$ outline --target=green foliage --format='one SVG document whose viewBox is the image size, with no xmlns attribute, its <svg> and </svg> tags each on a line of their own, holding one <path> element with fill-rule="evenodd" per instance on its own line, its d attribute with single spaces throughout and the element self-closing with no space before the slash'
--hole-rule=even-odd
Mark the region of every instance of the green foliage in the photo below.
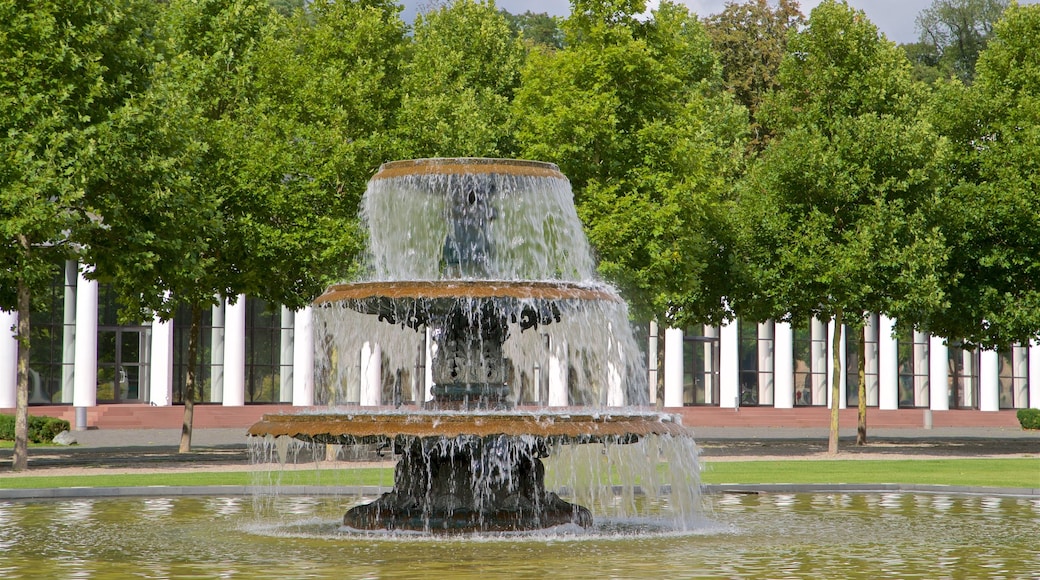
<svg viewBox="0 0 1040 580">
<path fill-rule="evenodd" d="M 402 97 L 397 128 L 407 157 L 469 156 L 508 157 L 515 154 L 509 110 L 514 91 L 519 83 L 524 51 L 522 41 L 511 33 L 506 19 L 490 3 L 473 0 L 457 0 L 420 15 L 416 20 L 410 60 L 406 63 L 401 84 Z"/>
<path fill-rule="evenodd" d="M 969 87 L 955 81 L 939 87 L 932 102 L 931 119 L 939 131 L 953 146 L 945 162 L 946 178 L 934 217 L 950 248 L 950 260 L 942 281 L 948 297 L 947 307 L 931 313 L 926 325 L 932 332 L 971 343 L 1004 348 L 1011 343 L 1023 343 L 1040 335 L 1040 222 L 1035 209 L 1040 205 L 1040 170 L 1035 162 L 1040 152 L 1040 60 L 1035 48 L 1040 42 L 1040 5 L 1011 6 L 997 25 L 991 42 L 979 58 L 975 83 Z"/>
<path fill-rule="evenodd" d="M 69 430 L 70 426 L 69 421 L 50 417 L 40 417 L 29 415 L 28 420 L 28 441 L 34 443 L 49 443 L 61 432 Z M 15 417 L 11 415 L 0 415 L 0 440 L 15 440 Z"/>
<path fill-rule="evenodd" d="M 0 8 L 0 218 L 0 307 L 11 311 L 16 307 L 14 292 L 19 280 L 37 294 L 50 282 L 54 267 L 71 251 L 65 242 L 69 232 L 85 223 L 81 202 L 84 191 L 84 174 L 95 160 L 95 130 L 111 110 L 140 79 L 139 56 L 148 50 L 147 39 L 131 36 L 145 32 L 137 18 L 146 9 L 134 1 L 73 0 L 31 3 L 14 0 L 2 0 Z"/>
<path fill-rule="evenodd" d="M 1034 408 L 1024 408 L 1018 410 L 1016 414 L 1018 420 L 1023 429 L 1040 430 L 1040 409 Z"/>
<path fill-rule="evenodd" d="M 910 78 L 909 65 L 901 51 L 879 37 L 877 30 L 862 14 L 836 2 L 823 2 L 812 12 L 806 29 L 789 39 L 789 52 L 780 69 L 780 88 L 763 103 L 759 119 L 776 134 L 742 183 L 738 213 L 746 235 L 742 248 L 748 259 L 741 268 L 743 285 L 733 294 L 734 307 L 753 319 L 776 318 L 803 320 L 813 315 L 826 319 L 844 311 L 855 323 L 863 313 L 881 311 L 911 319 L 941 299 L 937 271 L 944 259 L 942 238 L 926 224 L 937 173 L 935 154 L 942 148 L 931 127 L 916 112 L 925 94 Z"/>
<path fill-rule="evenodd" d="M 743 133 L 746 127 L 745 112 L 720 90 L 719 70 L 702 25 L 678 4 L 665 2 L 643 23 L 626 10 L 642 9 L 640 3 L 579 2 L 565 26 L 569 38 L 563 51 L 535 50 L 529 55 L 514 105 L 522 156 L 556 162 L 572 182 L 579 214 L 600 260 L 600 272 L 619 285 L 641 315 L 667 315 L 677 322 L 721 318 L 727 259 L 723 199 L 728 179 L 740 167 Z"/>
</svg>

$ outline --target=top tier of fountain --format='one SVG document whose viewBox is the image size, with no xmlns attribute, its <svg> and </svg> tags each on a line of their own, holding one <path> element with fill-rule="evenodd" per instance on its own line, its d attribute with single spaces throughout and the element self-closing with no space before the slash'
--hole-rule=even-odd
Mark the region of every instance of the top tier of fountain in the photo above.
<svg viewBox="0 0 1040 580">
<path fill-rule="evenodd" d="M 595 279 L 595 264 L 571 198 L 571 190 L 567 179 L 554 164 L 528 161 L 464 158 L 399 161 L 384 164 L 372 179 L 362 201 L 361 216 L 369 232 L 366 278 L 373 281 L 500 280 L 505 281 L 556 281 L 591 284 Z"/>
</svg>

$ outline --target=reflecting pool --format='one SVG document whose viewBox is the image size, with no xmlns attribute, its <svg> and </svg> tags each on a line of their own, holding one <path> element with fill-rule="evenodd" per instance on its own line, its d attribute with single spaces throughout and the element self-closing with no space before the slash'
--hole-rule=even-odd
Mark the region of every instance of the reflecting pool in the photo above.
<svg viewBox="0 0 1040 580">
<path fill-rule="evenodd" d="M 705 517 L 684 531 L 663 528 L 658 524 L 598 516 L 596 529 L 564 528 L 534 534 L 454 538 L 375 534 L 360 536 L 338 527 L 344 512 L 356 499 L 305 497 L 199 497 L 0 501 L 0 578 L 505 578 L 978 578 L 1031 578 L 1040 576 L 1040 498 L 884 493 L 706 495 Z"/>
</svg>

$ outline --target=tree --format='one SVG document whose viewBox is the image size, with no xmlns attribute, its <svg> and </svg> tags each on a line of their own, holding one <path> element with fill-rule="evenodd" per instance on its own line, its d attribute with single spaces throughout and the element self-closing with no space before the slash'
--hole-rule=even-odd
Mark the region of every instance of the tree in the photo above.
<svg viewBox="0 0 1040 580">
<path fill-rule="evenodd" d="M 965 82 L 970 82 L 974 78 L 976 61 L 992 35 L 993 27 L 1009 4 L 1009 0 L 933 0 L 932 4 L 921 12 L 915 21 L 920 34 L 920 42 L 932 48 L 938 67 Z"/>
<path fill-rule="evenodd" d="M 568 37 L 564 50 L 534 50 L 528 58 L 514 109 L 522 155 L 557 163 L 572 182 L 577 209 L 597 253 L 602 275 L 620 285 L 635 310 L 646 316 L 666 316 L 677 325 L 726 317 L 721 298 L 726 289 L 726 229 L 722 207 L 727 181 L 740 166 L 746 114 L 721 89 L 719 70 L 702 25 L 681 5 L 664 1 L 645 22 L 634 17 L 645 9 L 641 2 L 587 2 L 574 2 L 571 17 L 563 24 Z"/>
<path fill-rule="evenodd" d="M 509 108 L 517 85 L 524 52 L 522 42 L 510 32 L 507 21 L 490 3 L 468 0 L 457 0 L 420 15 L 415 22 L 411 58 L 405 65 L 401 87 L 402 97 L 398 123 L 398 132 L 410 157 L 475 156 L 508 157 L 515 153 L 509 114 Z"/>
<path fill-rule="evenodd" d="M 513 34 L 532 44 L 558 49 L 563 48 L 563 32 L 560 26 L 560 19 L 545 13 L 534 13 L 528 10 L 521 14 L 512 14 L 502 8 L 499 13 L 503 16 Z"/>
<path fill-rule="evenodd" d="M 1040 337 L 1040 220 L 1035 209 L 1040 206 L 1040 170 L 1035 162 L 1040 152 L 1040 59 L 1036 50 L 1040 42 L 1040 6 L 1012 4 L 996 27 L 987 48 L 980 55 L 974 84 L 969 87 L 955 81 L 939 87 L 933 100 L 931 117 L 941 134 L 953 144 L 939 206 L 934 215 L 950 246 L 950 259 L 943 279 L 947 302 L 929 316 L 923 326 L 931 332 L 973 345 L 1001 348 Z"/>
<path fill-rule="evenodd" d="M 923 219 L 934 189 L 938 143 L 930 126 L 917 113 L 924 93 L 910 78 L 910 67 L 902 52 L 882 38 L 862 13 L 835 1 L 825 1 L 812 11 L 807 28 L 791 38 L 779 75 L 780 89 L 765 100 L 759 116 L 775 136 L 749 172 L 740 195 L 741 223 L 746 227 L 744 279 L 746 284 L 733 299 L 736 312 L 758 319 L 806 320 L 811 316 L 834 321 L 834 372 L 829 400 L 832 408 L 829 452 L 838 453 L 839 339 L 843 322 L 859 328 L 868 312 L 911 313 L 938 298 L 936 271 L 942 260 L 942 242 Z"/>
<path fill-rule="evenodd" d="M 787 41 L 791 31 L 796 30 L 805 22 L 796 0 L 780 0 L 776 8 L 772 8 L 768 0 L 749 0 L 742 3 L 728 1 L 722 12 L 704 18 L 707 32 L 720 59 L 725 87 L 734 94 L 737 101 L 748 109 L 751 121 L 752 146 L 760 147 L 768 137 L 761 132 L 761 127 L 755 119 L 761 101 L 768 92 L 777 88 L 777 73 L 786 51 Z"/>
<path fill-rule="evenodd" d="M 3 233 L 0 249 L 0 308 L 17 311 L 18 368 L 16 414 L 16 441 L 12 468 L 19 471 L 27 468 L 29 340 L 32 298 L 50 283 L 58 264 L 73 252 L 68 242 L 71 233 L 84 225 L 89 217 L 83 210 L 84 180 L 95 160 L 96 131 L 107 115 L 140 81 L 139 58 L 147 37 L 140 19 L 144 7 L 129 1 L 56 0 L 43 2 L 0 1 L 0 95 L 0 229 Z"/>
</svg>

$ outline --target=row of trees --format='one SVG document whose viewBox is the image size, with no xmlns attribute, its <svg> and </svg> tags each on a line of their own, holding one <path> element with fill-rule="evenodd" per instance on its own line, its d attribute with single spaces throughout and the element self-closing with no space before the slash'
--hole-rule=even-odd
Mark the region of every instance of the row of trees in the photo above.
<svg viewBox="0 0 1040 580">
<path fill-rule="evenodd" d="M 571 179 L 578 208 L 607 278 L 620 285 L 638 314 L 676 326 L 731 318 L 803 320 L 812 315 L 861 328 L 867 312 L 884 312 L 920 329 L 990 347 L 1028 340 L 1040 333 L 1040 305 L 1036 285 L 1038 104 L 1040 8 L 1009 5 L 979 58 L 971 84 L 956 80 L 922 83 L 905 51 L 886 41 L 864 15 L 841 2 L 826 0 L 806 18 L 793 1 L 749 0 L 701 22 L 680 3 L 665 1 L 646 19 L 643 0 L 573 0 L 571 15 L 555 29 L 536 16 L 510 17 L 484 1 L 458 0 L 431 8 L 407 28 L 393 0 L 280 2 L 275 10 L 264 0 L 40 0 L 0 0 L 0 226 L 3 232 L 0 307 L 19 310 L 19 415 L 26 408 L 30 304 L 64 256 L 74 255 L 117 290 L 126 319 L 170 318 L 178 307 L 190 307 L 195 326 L 202 311 L 220 299 L 246 293 L 293 307 L 308 303 L 331 280 L 351 276 L 363 241 L 354 216 L 366 180 L 385 160 L 429 156 L 505 156 L 555 161 Z M 188 373 L 182 450 L 189 448 L 194 376 Z M 25 450 L 16 444 L 15 467 L 25 467 Z M 191 343 L 189 370 L 199 349 Z"/>
</svg>

